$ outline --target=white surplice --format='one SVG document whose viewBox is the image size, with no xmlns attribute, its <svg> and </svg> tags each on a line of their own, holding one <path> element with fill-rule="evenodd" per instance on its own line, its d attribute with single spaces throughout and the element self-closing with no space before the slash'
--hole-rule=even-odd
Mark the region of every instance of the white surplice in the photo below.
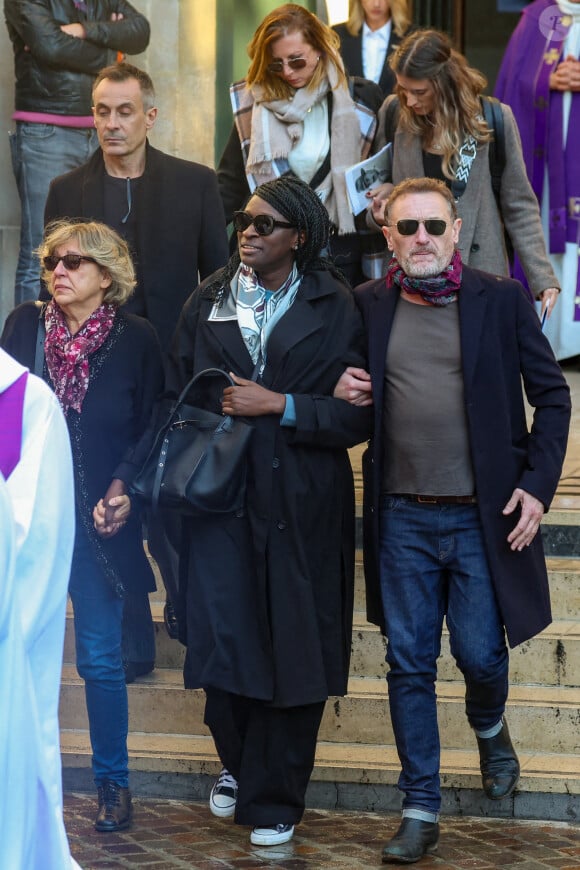
<svg viewBox="0 0 580 870">
<path fill-rule="evenodd" d="M 29 374 L 24 399 L 21 459 L 1 488 L 2 523 L 0 527 L 2 585 L 0 599 L 0 867 L 15 870 L 65 870 L 78 866 L 71 857 L 63 820 L 62 789 L 58 711 L 67 593 L 74 538 L 74 489 L 72 463 L 67 426 L 56 397 L 43 381 Z M 0 394 L 15 382 L 26 370 L 0 348 Z"/>
</svg>

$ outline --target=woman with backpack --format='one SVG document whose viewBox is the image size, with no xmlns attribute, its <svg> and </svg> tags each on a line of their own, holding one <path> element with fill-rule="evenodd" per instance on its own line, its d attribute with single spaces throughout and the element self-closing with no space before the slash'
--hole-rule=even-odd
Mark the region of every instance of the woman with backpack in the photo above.
<svg viewBox="0 0 580 870">
<path fill-rule="evenodd" d="M 449 186 L 456 200 L 462 227 L 458 246 L 465 264 L 496 274 L 509 274 L 508 246 L 512 248 L 521 261 L 532 294 L 550 314 L 559 294 L 559 286 L 546 253 L 537 201 L 527 177 L 518 129 L 511 110 L 503 104 L 493 103 L 481 95 L 487 81 L 479 71 L 469 66 L 465 57 L 453 48 L 447 34 L 434 30 L 418 30 L 406 37 L 392 56 L 390 62 L 397 81 L 394 95 L 387 98 L 380 110 L 375 150 L 392 141 L 392 183 L 396 184 L 408 177 L 428 176 L 441 179 Z M 393 185 L 386 184 L 370 192 L 370 220 L 382 226 L 385 202 Z M 496 123 L 488 123 L 485 116 L 496 117 Z"/>
</svg>

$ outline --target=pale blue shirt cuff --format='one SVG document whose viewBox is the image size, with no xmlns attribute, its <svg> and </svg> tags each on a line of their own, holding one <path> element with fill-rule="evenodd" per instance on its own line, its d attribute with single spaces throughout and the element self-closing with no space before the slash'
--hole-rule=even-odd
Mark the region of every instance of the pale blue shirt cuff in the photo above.
<svg viewBox="0 0 580 870">
<path fill-rule="evenodd" d="M 296 425 L 296 413 L 294 400 L 292 394 L 285 394 L 286 403 L 284 413 L 281 418 L 280 425 L 287 427 L 292 427 Z"/>
</svg>

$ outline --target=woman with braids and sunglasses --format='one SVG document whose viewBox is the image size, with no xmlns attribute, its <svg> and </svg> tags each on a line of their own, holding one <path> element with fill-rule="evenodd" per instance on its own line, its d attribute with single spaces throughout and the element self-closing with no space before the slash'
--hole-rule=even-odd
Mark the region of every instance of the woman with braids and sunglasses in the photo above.
<svg viewBox="0 0 580 870">
<path fill-rule="evenodd" d="M 125 589 L 155 589 L 154 579 L 143 549 L 139 511 L 133 511 L 125 488 L 137 471 L 126 458 L 149 424 L 153 404 L 164 385 L 160 350 L 154 330 L 146 320 L 121 310 L 135 287 L 134 268 L 125 242 L 108 226 L 94 222 L 71 222 L 66 220 L 48 226 L 40 252 L 42 274 L 52 299 L 39 309 L 39 303 L 27 302 L 17 307 L 7 319 L 1 341 L 2 347 L 21 363 L 42 376 L 53 389 L 66 416 L 73 456 L 76 502 L 76 532 L 69 588 L 74 614 L 77 671 L 84 680 L 92 750 L 92 762 L 99 803 L 95 826 L 98 831 L 111 832 L 127 828 L 131 821 L 131 798 L 128 786 L 128 704 L 121 650 L 121 627 Z"/>
<path fill-rule="evenodd" d="M 453 193 L 462 222 L 459 249 L 465 264 L 496 274 L 508 275 L 509 266 L 505 237 L 506 233 L 523 266 L 530 290 L 550 315 L 558 296 L 558 283 L 546 253 L 537 201 L 527 177 L 517 125 L 509 106 L 495 104 L 501 120 L 496 124 L 496 147 L 504 153 L 498 190 L 494 190 L 491 168 L 490 150 L 493 134 L 485 120 L 481 94 L 487 82 L 479 71 L 469 66 L 464 56 L 453 48 L 447 34 L 434 30 L 418 30 L 408 35 L 391 56 L 390 63 L 396 77 L 395 95 L 387 97 L 380 111 L 375 148 L 381 148 L 388 140 L 393 142 L 392 183 L 370 191 L 372 219 L 380 225 L 384 224 L 384 205 L 392 187 L 407 178 L 427 176 L 443 180 Z"/>
<path fill-rule="evenodd" d="M 328 242 L 329 216 L 313 189 L 291 175 L 259 185 L 243 209 L 233 215 L 239 249 L 225 266 L 196 289 L 184 307 L 170 357 L 167 387 L 177 396 L 193 375 L 211 366 L 230 372 L 235 382 L 216 401 L 218 411 L 248 418 L 254 426 L 249 451 L 245 510 L 234 516 L 186 520 L 187 553 L 183 551 L 188 642 L 184 673 L 185 687 L 206 689 L 206 718 L 224 769 L 211 792 L 211 813 L 252 827 L 251 843 L 268 846 L 289 841 L 303 813 L 305 793 L 312 770 L 318 730 L 328 695 L 345 695 L 349 668 L 353 599 L 354 543 L 354 501 L 352 473 L 346 449 L 369 436 L 370 412 L 331 396 L 341 373 L 355 360 L 363 363 L 361 322 L 350 289 L 331 262 L 319 256 Z"/>
<path fill-rule="evenodd" d="M 366 229 L 363 213 L 356 222 L 349 205 L 344 170 L 368 156 L 376 127 L 376 114 L 383 100 L 382 92 L 374 82 L 359 78 L 347 79 L 340 53 L 340 40 L 337 34 L 301 5 L 286 4 L 270 12 L 257 29 L 248 48 L 251 63 L 245 80 L 232 85 L 231 96 L 235 123 L 217 170 L 221 196 L 228 222 L 259 183 L 291 173 L 310 185 L 317 193 L 327 209 L 331 221 L 330 255 L 353 285 L 365 279 L 362 270 L 362 245 L 375 236 Z"/>
</svg>

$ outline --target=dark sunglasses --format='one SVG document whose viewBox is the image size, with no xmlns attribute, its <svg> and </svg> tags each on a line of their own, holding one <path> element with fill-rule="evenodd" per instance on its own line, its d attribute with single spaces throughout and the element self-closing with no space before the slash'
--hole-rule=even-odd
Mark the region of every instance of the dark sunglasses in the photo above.
<svg viewBox="0 0 580 870">
<path fill-rule="evenodd" d="M 256 231 L 260 236 L 268 236 L 272 234 L 275 228 L 295 228 L 292 224 L 286 222 L 278 221 L 269 215 L 263 214 L 253 216 L 244 211 L 236 211 L 233 215 L 233 225 L 236 232 L 241 232 L 247 229 L 253 224 Z"/>
<path fill-rule="evenodd" d="M 66 270 L 68 271 L 75 271 L 79 269 L 82 261 L 86 261 L 94 263 L 98 265 L 97 261 L 91 257 L 78 254 L 69 253 L 62 256 L 53 255 L 49 255 L 43 258 L 43 263 L 44 267 L 47 271 L 52 272 L 56 269 L 57 265 L 61 260 Z"/>
<path fill-rule="evenodd" d="M 447 222 L 442 219 L 428 219 L 424 220 L 408 219 L 403 219 L 389 226 L 396 226 L 398 233 L 403 236 L 412 236 L 417 232 L 421 222 L 425 227 L 426 232 L 430 235 L 435 236 L 441 236 L 445 233 L 447 226 Z"/>
<path fill-rule="evenodd" d="M 292 58 L 286 61 L 288 67 L 293 70 L 299 70 L 304 68 L 307 64 L 307 59 L 300 57 L 296 58 Z M 272 73 L 281 73 L 284 69 L 284 61 L 280 60 L 274 60 L 267 66 L 267 70 Z"/>
</svg>

